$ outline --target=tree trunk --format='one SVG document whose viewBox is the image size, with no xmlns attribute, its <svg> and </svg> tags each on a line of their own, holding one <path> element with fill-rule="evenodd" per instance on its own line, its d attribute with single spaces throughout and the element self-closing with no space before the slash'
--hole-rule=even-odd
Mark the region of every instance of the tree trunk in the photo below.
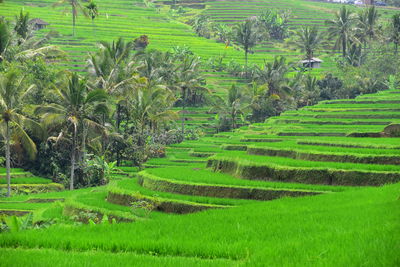
<svg viewBox="0 0 400 267">
<path fill-rule="evenodd" d="M 234 112 L 231 113 L 232 125 L 232 129 L 235 129 L 236 127 L 236 117 Z"/>
<path fill-rule="evenodd" d="M 77 130 L 75 125 L 74 124 L 73 141 L 72 148 L 71 161 L 71 165 L 70 182 L 70 190 L 73 190 L 74 188 L 74 177 L 75 165 L 76 147 L 76 140 Z"/>
<path fill-rule="evenodd" d="M 248 50 L 249 49 L 245 48 L 245 62 L 246 70 L 246 74 L 247 76 L 247 72 L 248 60 Z"/>
<path fill-rule="evenodd" d="M 87 131 L 88 131 L 86 127 L 85 126 L 85 122 L 83 122 L 82 129 L 83 127 L 82 132 L 82 145 L 81 149 L 82 148 L 79 154 L 80 154 L 80 158 L 78 159 L 79 161 L 83 161 L 86 155 L 86 143 Z"/>
<path fill-rule="evenodd" d="M 343 52 L 343 57 L 346 57 L 346 49 L 347 49 L 346 45 L 346 41 L 344 38 L 342 41 L 342 50 L 343 48 L 342 54 Z"/>
<path fill-rule="evenodd" d="M 183 87 L 182 94 L 182 115 L 181 119 L 182 129 L 181 129 L 183 136 L 185 132 L 185 117 L 184 115 L 186 102 L 185 99 L 186 98 L 185 95 L 186 91 Z"/>
<path fill-rule="evenodd" d="M 76 16 L 74 15 L 74 11 L 72 15 L 73 15 L 73 37 L 75 37 L 75 30 L 76 20 Z"/>
<path fill-rule="evenodd" d="M 9 124 L 10 123 L 6 122 L 6 168 L 7 186 L 7 197 L 10 197 L 11 195 L 11 185 L 10 166 L 10 133 Z"/>
<path fill-rule="evenodd" d="M 93 35 L 96 36 L 94 24 L 94 19 L 92 19 L 92 27 Z"/>
<path fill-rule="evenodd" d="M 117 133 L 120 133 L 120 120 L 121 120 L 120 118 L 121 108 L 120 104 L 117 104 L 117 114 L 116 123 L 117 129 Z M 117 152 L 117 166 L 119 167 L 121 163 L 121 158 L 119 150 Z"/>
</svg>

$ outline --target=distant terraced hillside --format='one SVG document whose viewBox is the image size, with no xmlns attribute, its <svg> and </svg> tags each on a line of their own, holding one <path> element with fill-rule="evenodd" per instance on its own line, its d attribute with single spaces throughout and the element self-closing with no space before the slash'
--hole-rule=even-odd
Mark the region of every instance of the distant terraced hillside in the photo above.
<svg viewBox="0 0 400 267">
<path fill-rule="evenodd" d="M 46 30 L 42 30 L 39 34 L 43 34 L 49 30 L 53 30 L 58 31 L 61 35 L 59 38 L 53 39 L 52 43 L 58 45 L 64 49 L 70 56 L 69 58 L 72 62 L 64 62 L 65 66 L 70 66 L 72 63 L 72 69 L 80 70 L 84 70 L 87 52 L 95 50 L 96 48 L 95 44 L 100 40 L 110 41 L 115 40 L 119 37 L 123 37 L 127 40 L 131 40 L 144 34 L 149 36 L 150 44 L 148 48 L 167 50 L 175 46 L 181 46 L 186 45 L 192 49 L 196 54 L 204 58 L 208 58 L 214 56 L 218 56 L 223 53 L 228 53 L 229 57 L 238 61 L 243 61 L 243 57 L 242 53 L 231 48 L 226 49 L 224 45 L 217 42 L 196 36 L 188 25 L 173 20 L 165 14 L 157 12 L 157 8 L 146 8 L 141 1 L 132 1 L 122 0 L 116 1 L 106 0 L 96 1 L 99 7 L 100 17 L 94 21 L 94 27 L 92 27 L 91 20 L 80 15 L 77 20 L 76 32 L 76 36 L 72 38 L 72 20 L 69 6 L 57 7 L 53 7 L 54 1 L 47 0 L 43 1 L 33 1 L 29 2 L 20 0 L 10 0 L 0 4 L 0 15 L 10 19 L 14 19 L 15 15 L 19 13 L 21 9 L 30 13 L 30 18 L 41 18 L 50 24 Z M 259 56 L 257 60 L 261 62 L 263 57 Z"/>
<path fill-rule="evenodd" d="M 121 36 L 129 40 L 144 34 L 148 35 L 150 39 L 149 49 L 153 48 L 167 50 L 175 46 L 187 45 L 198 55 L 205 59 L 226 54 L 228 60 L 232 59 L 238 62 L 243 62 L 243 53 L 230 47 L 226 48 L 224 44 L 196 36 L 188 25 L 178 22 L 167 14 L 163 8 L 146 8 L 142 1 L 134 1 L 120 0 L 116 1 L 106 0 L 96 1 L 99 7 L 100 17 L 95 19 L 93 27 L 90 19 L 78 16 L 76 31 L 76 37 L 72 37 L 72 21 L 69 6 L 53 7 L 54 0 L 33 1 L 10 0 L 0 4 L 0 15 L 12 20 L 21 9 L 30 13 L 31 18 L 40 18 L 51 24 L 47 30 L 42 30 L 39 34 L 43 34 L 49 30 L 56 30 L 62 35 L 58 38 L 53 39 L 52 43 L 58 45 L 68 52 L 70 61 L 62 63 L 69 68 L 82 71 L 85 66 L 85 58 L 88 52 L 96 49 L 95 45 L 98 40 L 112 41 Z M 272 1 L 268 0 L 250 1 L 190 1 L 178 1 L 181 5 L 186 6 L 201 3 L 202 13 L 210 15 L 216 21 L 231 23 L 236 22 L 258 14 L 265 8 L 288 9 L 292 10 L 293 17 L 290 23 L 292 28 L 304 25 L 317 25 L 324 28 L 323 20 L 330 18 L 340 5 L 300 0 L 294 0 Z M 277 55 L 284 55 L 298 59 L 300 53 L 282 48 L 270 42 L 265 42 L 255 49 L 255 54 L 250 57 L 250 61 L 256 63 L 262 63 L 264 59 L 270 59 Z M 394 13 L 392 9 L 380 9 L 385 16 Z M 156 3 L 172 4 L 171 1 L 160 1 Z M 328 61 L 325 66 L 329 67 L 331 65 Z"/>
</svg>

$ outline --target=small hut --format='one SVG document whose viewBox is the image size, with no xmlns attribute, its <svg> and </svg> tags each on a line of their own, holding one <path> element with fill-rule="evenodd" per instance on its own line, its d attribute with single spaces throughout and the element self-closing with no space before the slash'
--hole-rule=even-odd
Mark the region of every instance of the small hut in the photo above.
<svg viewBox="0 0 400 267">
<path fill-rule="evenodd" d="M 33 29 L 36 30 L 40 30 L 45 28 L 50 24 L 48 23 L 43 20 L 39 18 L 36 18 L 31 20 L 30 19 L 29 24 L 32 25 Z"/>
<path fill-rule="evenodd" d="M 313 57 L 314 58 L 302 60 L 301 63 L 303 67 L 310 68 L 320 68 L 323 61 L 320 59 Z"/>
</svg>

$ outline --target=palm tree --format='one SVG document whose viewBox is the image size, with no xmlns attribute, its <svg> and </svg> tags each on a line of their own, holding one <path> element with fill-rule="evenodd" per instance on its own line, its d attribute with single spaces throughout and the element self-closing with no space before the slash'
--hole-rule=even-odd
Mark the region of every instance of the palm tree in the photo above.
<svg viewBox="0 0 400 267">
<path fill-rule="evenodd" d="M 53 6 L 55 6 L 66 5 L 66 4 L 71 6 L 72 18 L 73 32 L 73 36 L 75 36 L 75 32 L 76 20 L 78 16 L 79 10 L 86 18 L 87 16 L 87 15 L 86 11 L 82 5 L 81 4 L 79 0 L 59 0 L 59 1 L 53 4 Z"/>
<path fill-rule="evenodd" d="M 321 44 L 323 40 L 322 36 L 316 27 L 311 27 L 305 26 L 307 27 L 303 27 L 299 30 L 295 32 L 298 38 L 295 42 L 296 45 L 300 48 L 302 52 L 305 52 L 305 58 L 310 61 L 313 57 L 315 52 L 319 47 Z"/>
<path fill-rule="evenodd" d="M 12 135 L 14 140 L 20 142 L 30 159 L 35 159 L 37 151 L 36 146 L 28 134 L 27 129 L 29 129 L 31 133 L 39 133 L 41 129 L 40 125 L 27 117 L 22 113 L 22 109 L 24 106 L 24 97 L 29 94 L 30 90 L 35 87 L 32 85 L 27 88 L 24 84 L 25 76 L 21 76 L 15 70 L 10 70 L 10 71 L 0 74 L 0 111 L 1 115 L 0 122 L 1 128 L 4 135 L 5 142 L 6 158 L 7 193 L 8 198 L 11 194 L 10 156 L 10 140 Z"/>
<path fill-rule="evenodd" d="M 94 19 L 99 16 L 98 7 L 96 3 L 92 0 L 91 0 L 88 5 L 85 6 L 85 7 L 88 11 L 88 15 L 91 19 L 92 23 L 92 28 L 94 33 Z"/>
<path fill-rule="evenodd" d="M 259 30 L 258 29 L 257 24 L 255 20 L 248 19 L 242 23 L 237 24 L 234 29 L 235 33 L 235 41 L 240 44 L 243 48 L 245 53 L 245 61 L 247 67 L 248 59 L 248 54 L 255 45 L 260 41 L 261 35 Z"/>
<path fill-rule="evenodd" d="M 72 135 L 71 142 L 72 143 L 71 154 L 70 190 L 74 190 L 74 176 L 76 167 L 77 155 L 81 155 L 78 159 L 78 164 L 82 157 L 82 151 L 84 155 L 85 149 L 86 139 L 88 128 L 97 129 L 103 128 L 97 121 L 93 119 L 95 114 L 104 112 L 104 102 L 108 97 L 107 93 L 102 89 L 98 89 L 89 91 L 85 80 L 79 77 L 75 72 L 71 74 L 67 74 L 68 78 L 66 82 L 57 87 L 54 91 L 54 95 L 57 99 L 57 103 L 53 103 L 36 108 L 36 113 L 43 114 L 42 119 L 43 124 L 50 127 L 64 126 L 66 130 L 70 130 Z M 81 142 L 77 139 L 81 135 Z"/>
<path fill-rule="evenodd" d="M 11 34 L 8 26 L 6 21 L 2 19 L 0 19 L 0 62 L 3 61 L 5 53 L 10 44 L 11 40 Z"/>
<path fill-rule="evenodd" d="M 131 87 L 127 92 L 127 98 L 129 113 L 130 117 L 139 131 L 139 139 L 138 143 L 139 147 L 144 147 L 144 131 L 147 125 L 154 128 L 160 122 L 167 120 L 175 119 L 177 116 L 176 112 L 171 111 L 170 109 L 175 101 L 175 98 L 172 92 L 166 86 L 160 85 L 155 85 L 149 82 L 148 78 L 137 76 Z"/>
<path fill-rule="evenodd" d="M 50 60 L 59 59 L 65 57 L 65 52 L 58 47 L 53 45 L 44 45 L 57 33 L 51 32 L 42 37 L 39 37 L 27 34 L 25 39 L 17 38 L 17 35 L 10 31 L 9 26 L 6 21 L 0 19 L 0 62 L 6 60 L 10 62 L 16 60 L 23 61 L 31 59 L 35 59 L 39 57 L 46 60 Z"/>
<path fill-rule="evenodd" d="M 99 45 L 100 48 L 98 52 L 94 54 L 89 54 L 88 65 L 88 71 L 91 78 L 93 87 L 96 88 L 105 90 L 109 94 L 111 102 L 116 105 L 115 111 L 116 127 L 118 134 L 120 131 L 120 126 L 124 108 L 123 108 L 126 101 L 125 95 L 127 88 L 130 88 L 130 83 L 135 79 L 134 73 L 137 72 L 136 67 L 134 64 L 129 63 L 132 43 L 126 42 L 120 37 L 116 42 L 114 41 L 110 43 L 106 42 L 100 42 Z M 120 153 L 117 152 L 117 163 L 118 167 L 120 163 Z"/>
<path fill-rule="evenodd" d="M 379 16 L 378 12 L 375 7 L 376 6 L 372 6 L 368 8 L 367 8 L 362 12 L 358 14 L 358 29 L 360 34 L 359 38 L 364 44 L 364 48 L 366 48 L 367 42 L 369 40 L 371 40 L 375 38 L 378 34 L 377 24 Z"/>
<path fill-rule="evenodd" d="M 180 99 L 182 110 L 181 112 L 182 116 L 182 133 L 184 133 L 185 125 L 185 115 L 184 115 L 186 106 L 190 104 L 195 105 L 202 101 L 204 93 L 209 93 L 209 90 L 203 86 L 204 78 L 200 74 L 200 59 L 197 57 L 187 55 L 182 59 L 182 63 L 177 66 L 174 72 L 175 76 L 171 85 L 172 87 L 177 89 L 180 93 Z"/>
<path fill-rule="evenodd" d="M 390 25 L 389 36 L 388 40 L 394 44 L 394 53 L 397 54 L 398 52 L 398 47 L 400 43 L 400 13 L 393 15 L 391 21 Z"/>
<path fill-rule="evenodd" d="M 238 128 L 236 123 L 239 116 L 243 115 L 245 111 L 248 107 L 248 105 L 245 105 L 245 94 L 233 83 L 228 91 L 228 95 L 226 101 L 218 97 L 219 103 L 212 108 L 211 111 L 217 111 L 223 117 L 228 117 L 231 123 L 231 129 Z"/>
<path fill-rule="evenodd" d="M 274 57 L 274 62 L 270 63 L 265 62 L 264 66 L 261 68 L 257 66 L 255 75 L 255 79 L 259 85 L 263 85 L 267 88 L 268 96 L 275 95 L 280 96 L 278 97 L 283 97 L 289 94 L 290 90 L 288 86 L 287 87 L 288 79 L 286 76 L 290 69 L 290 65 L 286 63 L 286 58 L 282 56 Z"/>
<path fill-rule="evenodd" d="M 328 28 L 329 38 L 335 38 L 336 40 L 334 48 L 340 49 L 341 47 L 343 57 L 346 57 L 347 49 L 347 45 L 350 39 L 353 38 L 354 28 L 354 24 L 355 18 L 353 13 L 344 6 L 340 10 L 340 11 L 335 14 L 335 18 L 331 20 L 326 21 Z"/>
<path fill-rule="evenodd" d="M 23 14 L 22 10 L 21 9 L 19 16 L 16 16 L 16 21 L 14 29 L 15 31 L 21 38 L 26 39 L 29 31 L 29 13 Z"/>
</svg>

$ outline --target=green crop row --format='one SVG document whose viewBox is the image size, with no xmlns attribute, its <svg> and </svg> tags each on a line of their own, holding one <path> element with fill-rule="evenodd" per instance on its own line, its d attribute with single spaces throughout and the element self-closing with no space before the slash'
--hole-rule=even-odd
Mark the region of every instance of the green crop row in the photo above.
<svg viewBox="0 0 400 267">
<path fill-rule="evenodd" d="M 148 220 L 131 224 L 104 225 L 76 227 L 54 226 L 46 230 L 34 230 L 11 234 L 0 235 L 0 244 L 1 248 L 14 247 L 53 249 L 71 252 L 73 257 L 76 251 L 97 251 L 101 253 L 137 253 L 157 255 L 161 257 L 170 256 L 200 257 L 207 259 L 236 259 L 246 266 L 253 266 L 260 263 L 271 266 L 293 266 L 294 262 L 299 265 L 310 265 L 310 258 L 314 258 L 314 263 L 329 266 L 357 266 L 365 264 L 366 260 L 382 266 L 395 266 L 398 259 L 398 252 L 396 248 L 398 233 L 398 219 L 400 212 L 397 201 L 399 185 L 381 187 L 334 194 L 330 194 L 296 199 L 282 199 L 266 203 L 253 204 L 233 209 L 211 210 L 200 213 L 183 216 L 166 216 L 161 220 Z M 382 228 L 382 220 L 386 225 Z"/>
</svg>

